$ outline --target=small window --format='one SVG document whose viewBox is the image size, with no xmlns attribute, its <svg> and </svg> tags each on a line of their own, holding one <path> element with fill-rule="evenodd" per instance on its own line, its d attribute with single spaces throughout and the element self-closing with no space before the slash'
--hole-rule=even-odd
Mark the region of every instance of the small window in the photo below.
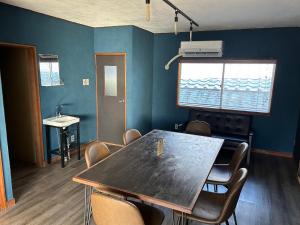
<svg viewBox="0 0 300 225">
<path fill-rule="evenodd" d="M 104 84 L 105 96 L 117 96 L 117 66 L 104 66 Z"/>
<path fill-rule="evenodd" d="M 41 54 L 42 55 L 39 55 L 40 78 L 41 78 L 41 86 L 56 86 L 63 85 L 63 84 L 60 78 L 59 68 L 59 64 L 58 57 L 57 55 Z"/>
<path fill-rule="evenodd" d="M 223 111 L 237 111 L 252 114 L 258 113 L 269 114 L 271 110 L 271 105 L 276 63 L 275 61 L 258 60 L 256 61 L 234 60 L 230 61 L 202 61 L 198 60 L 194 61 L 182 60 L 180 63 L 179 72 L 177 102 L 179 106 L 186 107 L 191 107 L 209 109 Z"/>
</svg>

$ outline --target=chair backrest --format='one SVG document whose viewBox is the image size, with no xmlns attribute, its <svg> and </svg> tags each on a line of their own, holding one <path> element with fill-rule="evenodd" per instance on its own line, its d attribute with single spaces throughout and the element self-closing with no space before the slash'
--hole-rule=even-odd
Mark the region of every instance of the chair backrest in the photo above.
<svg viewBox="0 0 300 225">
<path fill-rule="evenodd" d="M 231 161 L 229 165 L 230 169 L 231 170 L 233 174 L 235 174 L 237 170 L 241 167 L 241 164 L 245 157 L 248 149 L 248 144 L 245 142 L 244 142 L 240 144 L 239 145 L 235 151 Z"/>
<path fill-rule="evenodd" d="M 104 143 L 98 142 L 93 142 L 86 147 L 85 153 L 85 157 L 86 163 L 88 168 L 92 166 L 96 163 L 103 159 L 109 155 L 110 155 L 110 152 L 108 148 Z"/>
<path fill-rule="evenodd" d="M 127 201 L 110 197 L 99 193 L 95 193 L 91 195 L 91 200 L 93 216 L 96 225 L 129 225 L 127 224 L 134 225 L 144 225 L 144 221 L 138 208 L 133 204 Z"/>
<path fill-rule="evenodd" d="M 241 168 L 235 173 L 233 178 L 229 184 L 228 185 L 228 190 L 225 195 L 226 200 L 220 216 L 219 221 L 221 223 L 227 220 L 233 213 L 236 207 L 242 189 L 245 183 L 247 176 L 248 172 L 246 168 Z"/>
<path fill-rule="evenodd" d="M 248 137 L 250 131 L 251 125 L 251 116 L 232 113 L 214 112 L 199 110 L 190 110 L 189 121 L 197 120 L 202 121 L 209 123 L 213 134 L 218 134 L 222 136 L 224 135 L 227 136 L 235 136 L 235 135 L 244 137 Z"/>
<path fill-rule="evenodd" d="M 124 145 L 127 145 L 136 140 L 142 136 L 140 132 L 136 129 L 130 129 L 126 131 L 123 135 L 123 139 Z"/>
<path fill-rule="evenodd" d="M 194 121 L 190 121 L 187 125 L 185 131 L 190 134 L 196 134 L 206 136 L 211 136 L 211 130 L 210 126 L 207 122 L 203 121 L 195 120 Z"/>
</svg>

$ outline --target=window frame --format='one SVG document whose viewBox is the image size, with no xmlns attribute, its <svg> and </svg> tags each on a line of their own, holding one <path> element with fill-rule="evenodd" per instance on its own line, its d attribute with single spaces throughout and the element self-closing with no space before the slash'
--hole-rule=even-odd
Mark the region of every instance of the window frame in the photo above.
<svg viewBox="0 0 300 225">
<path fill-rule="evenodd" d="M 195 58 L 191 59 L 183 58 L 179 60 L 178 67 L 178 71 L 176 93 L 176 106 L 179 108 L 197 109 L 200 110 L 212 112 L 219 112 L 236 114 L 247 115 L 259 115 L 270 116 L 272 113 L 272 108 L 273 100 L 275 85 L 275 78 L 277 73 L 276 69 L 278 64 L 278 60 L 274 59 L 211 59 Z M 219 108 L 218 109 L 214 108 L 210 108 L 193 106 L 188 106 L 180 105 L 179 102 L 179 95 L 180 91 L 179 82 L 181 78 L 181 64 L 184 63 L 222 63 L 224 64 L 229 63 L 240 64 L 238 63 L 244 64 L 242 63 L 255 64 L 274 64 L 272 82 L 270 99 L 271 99 L 269 106 L 270 111 L 266 113 L 262 112 L 252 112 L 240 110 L 223 109 Z M 222 85 L 221 92 L 223 92 L 223 83 L 224 75 L 223 73 L 222 80 Z"/>
<path fill-rule="evenodd" d="M 62 81 L 61 75 L 60 64 L 58 55 L 50 54 L 39 54 L 38 66 L 39 76 L 40 83 L 41 87 L 55 87 L 64 86 L 63 79 Z M 42 81 L 41 72 L 41 63 L 51 63 L 51 70 L 49 76 L 50 74 L 51 84 L 49 85 L 43 85 Z M 53 84 L 53 80 L 51 79 L 52 65 L 53 67 L 52 63 L 56 63 L 57 61 L 58 65 L 58 68 L 59 84 Z"/>
</svg>

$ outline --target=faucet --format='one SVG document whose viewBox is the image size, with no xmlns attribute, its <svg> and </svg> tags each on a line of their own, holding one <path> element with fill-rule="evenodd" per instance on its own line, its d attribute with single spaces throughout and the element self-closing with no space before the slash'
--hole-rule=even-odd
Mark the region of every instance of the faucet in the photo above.
<svg viewBox="0 0 300 225">
<path fill-rule="evenodd" d="M 62 110 L 63 106 L 62 104 L 58 104 L 57 106 L 56 104 L 56 117 L 61 117 Z"/>
</svg>

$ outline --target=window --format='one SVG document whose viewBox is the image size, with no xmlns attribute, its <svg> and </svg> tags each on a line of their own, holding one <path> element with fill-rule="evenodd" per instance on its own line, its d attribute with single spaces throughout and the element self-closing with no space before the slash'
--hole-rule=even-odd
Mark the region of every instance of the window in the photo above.
<svg viewBox="0 0 300 225">
<path fill-rule="evenodd" d="M 41 85 L 44 86 L 54 86 L 63 85 L 60 78 L 59 69 L 59 65 L 58 56 L 56 55 L 50 55 L 43 54 L 39 55 L 39 63 L 40 71 Z"/>
<path fill-rule="evenodd" d="M 250 113 L 263 113 L 267 114 L 270 113 L 275 72 L 276 62 L 268 60 L 247 61 L 243 60 L 209 61 L 195 61 L 181 60 L 179 69 L 178 86 L 177 102 L 179 106 L 212 109 L 224 111 L 236 111 Z"/>
<path fill-rule="evenodd" d="M 104 91 L 105 96 L 117 96 L 117 66 L 104 66 Z"/>
</svg>

